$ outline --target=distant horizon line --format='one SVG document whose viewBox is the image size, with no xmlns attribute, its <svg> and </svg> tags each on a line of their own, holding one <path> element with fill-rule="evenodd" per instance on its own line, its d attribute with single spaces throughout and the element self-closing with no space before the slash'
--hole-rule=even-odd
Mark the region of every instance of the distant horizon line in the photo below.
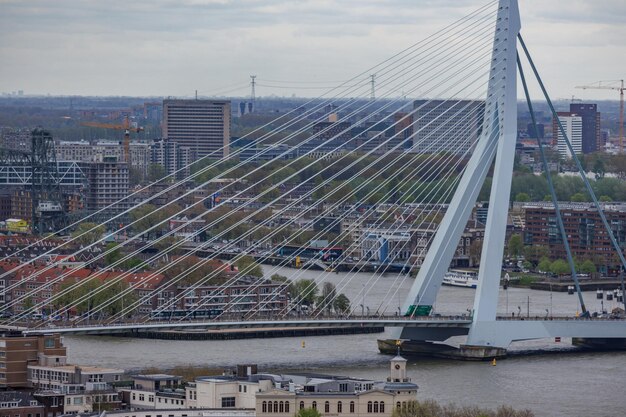
<svg viewBox="0 0 626 417">
<path fill-rule="evenodd" d="M 110 99 L 114 98 L 121 99 L 157 99 L 161 100 L 170 99 L 193 100 L 199 99 L 208 100 L 214 99 L 219 100 L 243 100 L 252 101 L 251 97 L 233 96 L 173 96 L 157 95 L 153 96 L 149 95 L 89 95 L 67 94 L 25 94 L 21 95 L 7 94 L 1 94 L 0 99 L 15 99 L 38 98 L 99 98 Z M 270 95 L 268 96 L 256 96 L 254 101 L 279 99 L 284 100 L 328 100 L 328 98 L 311 96 L 284 96 Z M 584 99 L 559 98 L 551 101 L 556 102 L 584 103 L 592 101 L 597 102 L 612 102 L 619 103 L 620 99 Z M 406 101 L 421 100 L 425 99 L 432 100 L 437 98 L 421 97 L 406 97 Z M 342 101 L 358 99 L 360 97 L 345 97 L 332 100 L 335 101 Z M 377 98 L 376 101 L 383 101 L 398 100 L 398 97 Z M 369 101 L 370 97 L 361 97 L 362 100 Z M 537 99 L 532 102 L 545 102 L 545 100 Z M 442 100 L 454 100 L 454 98 L 442 98 Z M 525 99 L 518 99 L 517 102 L 525 102 Z M 481 100 L 478 98 L 469 100 Z"/>
</svg>

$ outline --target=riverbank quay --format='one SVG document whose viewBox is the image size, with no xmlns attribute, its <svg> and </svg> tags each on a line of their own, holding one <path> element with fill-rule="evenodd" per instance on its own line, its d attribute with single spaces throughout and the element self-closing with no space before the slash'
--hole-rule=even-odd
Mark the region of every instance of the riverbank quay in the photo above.
<svg viewBox="0 0 626 417">
<path fill-rule="evenodd" d="M 611 291 L 621 288 L 621 281 L 617 280 L 592 280 L 588 281 L 580 281 L 580 285 L 581 291 L 598 291 L 596 290 Z M 557 282 L 547 281 L 542 281 L 529 284 L 529 288 L 535 290 L 562 292 L 567 292 L 570 286 L 574 285 L 574 281 L 561 281 Z"/>
</svg>

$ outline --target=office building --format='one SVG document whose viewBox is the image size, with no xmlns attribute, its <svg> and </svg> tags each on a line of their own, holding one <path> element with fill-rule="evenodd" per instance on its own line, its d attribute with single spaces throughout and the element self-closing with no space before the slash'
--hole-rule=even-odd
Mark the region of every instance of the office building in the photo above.
<svg viewBox="0 0 626 417">
<path fill-rule="evenodd" d="M 603 150 L 605 145 L 602 140 L 601 131 L 601 115 L 597 110 L 597 104 L 570 103 L 570 113 L 580 116 L 582 120 L 582 153 L 586 154 Z"/>
<path fill-rule="evenodd" d="M 163 137 L 165 141 L 178 143 L 182 147 L 186 147 L 195 152 L 196 158 L 201 158 L 208 155 L 212 158 L 221 158 L 228 155 L 230 135 L 231 113 L 231 103 L 227 101 L 201 100 L 174 100 L 168 99 L 163 101 Z"/>
<path fill-rule="evenodd" d="M 410 151 L 412 152 L 429 154 L 446 152 L 461 156 L 462 155 L 469 156 L 469 151 L 477 141 L 482 131 L 483 116 L 485 104 L 481 101 L 455 100 L 446 101 L 440 100 L 418 100 L 414 102 L 413 127 L 413 146 Z"/>
<path fill-rule="evenodd" d="M 558 112 L 557 115 L 570 142 L 575 154 L 581 154 L 583 150 L 582 146 L 583 134 L 583 118 L 574 113 L 568 112 Z M 553 143 L 558 149 L 560 155 L 565 158 L 572 158 L 572 154 L 560 129 L 557 120 L 553 118 Z"/>
</svg>

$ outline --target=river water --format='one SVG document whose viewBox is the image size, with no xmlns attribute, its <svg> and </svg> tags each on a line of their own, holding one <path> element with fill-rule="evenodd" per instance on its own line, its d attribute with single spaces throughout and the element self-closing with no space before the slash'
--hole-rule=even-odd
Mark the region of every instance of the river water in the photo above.
<svg viewBox="0 0 626 417">
<path fill-rule="evenodd" d="M 569 341 L 565 338 L 562 343 L 546 340 L 520 343 L 512 346 L 511 351 L 519 353 L 542 348 L 551 352 L 543 355 L 517 355 L 499 361 L 495 367 L 489 363 L 409 358 L 408 375 L 419 385 L 418 398 L 432 398 L 443 402 L 494 408 L 504 403 L 517 408 L 530 408 L 540 417 L 600 416 L 615 417 L 626 415 L 626 352 L 593 353 L 569 351 Z M 77 336 L 65 337 L 70 362 L 136 370 L 149 367 L 168 368 L 181 365 L 192 365 L 213 367 L 230 366 L 239 363 L 257 363 L 260 370 L 273 371 L 293 369 L 380 379 L 387 377 L 389 356 L 377 353 L 376 340 L 390 335 L 381 334 L 219 341 L 179 341 Z M 314 271 L 301 271 L 285 268 L 278 273 L 294 278 L 321 278 L 336 284 L 339 292 L 345 292 L 354 305 L 365 304 L 372 313 L 377 310 L 393 313 L 413 282 L 410 277 L 388 274 L 380 277 L 374 274 L 322 273 Z M 578 308 L 577 296 L 567 294 L 511 288 L 500 292 L 499 311 L 503 314 L 521 311 L 522 315 L 545 316 L 547 310 L 555 315 L 574 315 Z M 474 289 L 442 287 L 434 309 L 442 314 L 458 314 L 472 308 Z M 583 294 L 589 310 L 600 310 L 600 302 L 595 299 L 595 291 Z M 270 267 L 264 266 L 266 273 L 275 273 Z M 609 308 L 618 304 L 605 301 Z"/>
</svg>

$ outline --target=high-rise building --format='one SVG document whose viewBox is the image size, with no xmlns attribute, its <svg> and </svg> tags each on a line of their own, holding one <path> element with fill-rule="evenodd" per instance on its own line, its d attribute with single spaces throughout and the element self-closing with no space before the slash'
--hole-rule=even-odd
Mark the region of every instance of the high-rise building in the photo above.
<svg viewBox="0 0 626 417">
<path fill-rule="evenodd" d="M 58 161 L 79 161 L 83 162 L 98 161 L 105 157 L 114 157 L 122 161 L 123 153 L 123 147 L 121 143 L 109 141 L 100 141 L 93 143 L 82 141 L 78 142 L 60 141 L 55 146 L 56 156 Z M 134 142 L 130 144 L 130 157 L 131 167 L 139 170 L 145 175 L 150 161 L 150 149 L 147 143 Z"/>
<path fill-rule="evenodd" d="M 558 112 L 557 114 L 560 121 L 571 144 L 575 154 L 580 154 L 583 150 L 582 146 L 583 134 L 583 118 L 575 113 L 567 112 Z M 561 132 L 556 119 L 553 119 L 553 141 L 556 145 L 561 156 L 567 158 L 572 158 L 572 155 Z"/>
<path fill-rule="evenodd" d="M 418 100 L 414 102 L 413 145 L 410 152 L 425 153 L 433 153 L 448 152 L 458 155 L 466 154 L 476 142 L 482 131 L 482 127 L 485 103 L 481 101 L 455 100 L 444 101 L 440 100 Z"/>
<path fill-rule="evenodd" d="M 231 101 L 197 100 L 177 100 L 165 99 L 163 103 L 163 137 L 165 141 L 178 143 L 182 147 L 190 148 L 199 159 L 208 155 L 212 158 L 221 158 L 228 155 L 230 135 L 231 113 Z"/>
<path fill-rule="evenodd" d="M 158 164 L 164 167 L 166 174 L 170 175 L 176 172 L 176 179 L 182 179 L 186 177 L 190 174 L 189 164 L 197 159 L 194 151 L 187 147 L 181 146 L 176 142 L 161 140 L 155 140 L 150 146 L 150 159 L 151 163 Z"/>
<path fill-rule="evenodd" d="M 597 104 L 570 103 L 570 113 L 576 114 L 582 118 L 582 153 L 586 154 L 603 150 L 605 144 L 602 142 L 601 129 L 601 115 L 597 110 Z"/>
<path fill-rule="evenodd" d="M 108 210 L 118 212 L 125 210 L 129 206 L 127 201 L 115 204 L 129 195 L 129 171 L 127 162 L 120 162 L 114 157 L 103 157 L 101 161 L 87 162 L 81 162 L 79 164 L 88 181 L 88 187 L 86 191 L 85 200 L 87 210 L 98 210 L 103 209 L 113 204 Z"/>
</svg>

